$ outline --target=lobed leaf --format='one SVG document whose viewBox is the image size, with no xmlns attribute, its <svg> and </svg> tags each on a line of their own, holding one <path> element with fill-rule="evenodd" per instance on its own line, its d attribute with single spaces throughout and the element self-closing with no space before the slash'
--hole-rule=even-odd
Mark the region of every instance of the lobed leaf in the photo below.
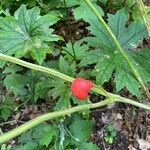
<svg viewBox="0 0 150 150">
<path fill-rule="evenodd" d="M 33 59 L 37 60 L 40 65 L 46 57 L 46 53 L 48 53 L 52 50 L 48 47 L 47 42 L 61 40 L 62 38 L 53 34 L 52 35 L 53 29 L 49 27 L 58 21 L 59 19 L 57 15 L 53 13 L 42 16 L 40 16 L 40 9 L 37 7 L 27 10 L 25 5 L 21 5 L 19 9 L 15 12 L 14 17 L 13 16 L 9 16 L 4 18 L 0 17 L 0 51 L 1 53 L 5 53 L 10 55 L 14 54 L 18 57 L 21 57 L 30 52 Z"/>
<path fill-rule="evenodd" d="M 93 71 L 93 75 L 96 77 L 97 83 L 102 84 L 110 79 L 113 72 L 114 70 L 115 72 L 115 76 L 116 90 L 119 91 L 123 88 L 125 87 L 135 95 L 138 97 L 140 97 L 139 85 L 137 81 L 130 70 L 130 69 L 127 63 L 116 48 L 110 36 L 106 30 L 97 20 L 93 21 L 88 28 L 94 36 L 95 37 L 91 37 L 85 38 L 85 41 L 87 41 L 89 45 L 97 49 L 86 53 L 86 55 L 81 61 L 80 65 L 83 66 L 90 64 L 95 64 L 95 68 Z M 131 55 L 131 51 L 128 50 L 137 47 L 141 39 L 148 36 L 144 23 L 139 21 L 131 22 L 128 26 L 128 28 L 126 25 L 128 17 L 125 14 L 125 10 L 124 8 L 122 9 L 118 11 L 114 15 L 110 14 L 108 16 L 108 24 L 123 47 L 131 60 L 131 61 L 135 61 L 135 65 L 139 60 L 134 58 L 134 60 L 133 60 L 133 56 L 137 55 L 132 53 L 132 58 Z M 148 74 L 145 74 L 144 68 L 136 66 L 137 70 L 141 70 L 141 76 L 145 78 L 147 78 Z M 143 59 L 139 58 L 144 61 L 144 56 Z"/>
</svg>

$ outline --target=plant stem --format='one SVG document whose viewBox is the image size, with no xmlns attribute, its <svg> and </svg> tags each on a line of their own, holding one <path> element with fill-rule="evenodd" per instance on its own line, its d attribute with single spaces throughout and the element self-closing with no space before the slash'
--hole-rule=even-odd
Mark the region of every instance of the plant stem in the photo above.
<svg viewBox="0 0 150 150">
<path fill-rule="evenodd" d="M 68 12 L 66 0 L 63 0 L 65 9 L 66 9 L 67 14 Z"/>
<path fill-rule="evenodd" d="M 75 79 L 71 77 L 57 71 L 49 68 L 45 67 L 30 63 L 14 57 L 10 56 L 0 53 L 0 59 L 7 61 L 23 66 L 27 68 L 29 68 L 33 70 L 35 70 L 51 75 L 58 77 L 69 82 L 71 82 Z M 98 93 L 103 95 L 107 97 L 108 96 L 107 91 L 106 92 L 103 88 L 102 90 L 102 87 L 95 86 L 92 88 L 92 92 L 93 91 L 97 93 L 98 91 Z"/>
<path fill-rule="evenodd" d="M 55 70 L 45 67 L 30 63 L 14 57 L 10 56 L 0 53 L 0 59 L 14 63 L 25 67 L 28 68 L 42 72 L 48 74 L 53 75 L 67 81 L 71 82 L 75 79 L 73 78 L 68 76 Z"/>
<path fill-rule="evenodd" d="M 138 6 L 142 17 L 148 32 L 148 33 L 150 37 L 150 19 L 149 19 L 146 11 L 145 8 L 144 4 L 142 0 L 135 0 Z"/>
<path fill-rule="evenodd" d="M 116 99 L 117 102 L 121 102 L 125 103 L 136 106 L 137 107 L 149 110 L 150 112 L 150 104 L 144 104 L 131 100 L 130 99 L 119 96 L 118 99 Z"/>
<path fill-rule="evenodd" d="M 103 88 L 96 85 L 95 84 L 91 91 L 97 92 L 95 93 L 101 94 L 107 97 L 109 97 L 105 100 L 97 103 L 92 104 L 92 103 L 84 105 L 74 107 L 69 109 L 57 111 L 58 112 L 54 112 L 40 116 L 31 120 L 24 124 L 8 132 L 1 135 L 0 138 L 0 143 L 3 143 L 19 135 L 24 132 L 41 123 L 50 119 L 52 119 L 58 117 L 67 115 L 77 111 L 82 111 L 80 110 L 95 108 L 113 103 L 118 102 L 122 102 L 134 105 L 135 106 L 140 107 L 144 109 L 150 110 L 150 105 L 142 104 L 126 98 L 121 97 L 121 96 L 110 93 L 104 90 Z M 0 53 L 0 59 L 8 61 L 34 70 L 40 71 L 44 73 L 50 74 L 65 80 L 71 82 L 75 79 L 73 78 L 72 78 L 59 72 L 52 69 L 29 63 L 14 57 L 3 54 Z"/>
<path fill-rule="evenodd" d="M 75 51 L 74 46 L 73 40 L 71 40 L 71 44 L 74 57 L 75 62 L 77 62 L 76 55 Z"/>
<path fill-rule="evenodd" d="M 67 109 L 54 112 L 53 112 L 46 114 L 42 115 L 31 120 L 16 128 L 11 130 L 11 131 L 5 133 L 0 136 L 0 144 L 1 144 L 13 138 L 30 129 L 41 123 L 46 121 L 52 119 L 63 116 L 68 115 L 75 112 L 87 109 L 90 109 L 99 107 L 103 106 L 108 105 L 115 102 L 122 102 L 134 105 L 145 109 L 150 110 L 150 105 L 146 105 L 133 101 L 129 99 L 114 95 L 113 93 L 111 96 L 112 97 L 97 103 L 91 104 L 93 103 L 78 106 Z"/>
<path fill-rule="evenodd" d="M 150 94 L 148 90 L 144 84 L 144 83 L 137 70 L 134 66 L 132 62 L 126 53 L 121 46 L 119 42 L 115 36 L 110 28 L 103 19 L 97 10 L 91 2 L 90 0 L 84 0 L 86 3 L 96 16 L 100 23 L 100 25 L 101 23 L 110 35 L 114 43 L 118 49 L 121 54 L 128 64 L 135 77 L 142 87 L 145 93 L 150 100 Z"/>
<path fill-rule="evenodd" d="M 28 130 L 41 123 L 54 118 L 63 116 L 68 115 L 70 115 L 72 113 L 86 109 L 94 108 L 110 104 L 109 99 L 106 100 L 102 101 L 98 103 L 93 104 L 89 104 L 78 106 L 68 109 L 58 111 L 42 115 L 31 120 L 22 125 L 21 125 L 18 127 L 14 129 L 13 129 L 10 131 L 1 135 L 0 138 L 0 144 L 1 144 L 15 137 Z"/>
</svg>

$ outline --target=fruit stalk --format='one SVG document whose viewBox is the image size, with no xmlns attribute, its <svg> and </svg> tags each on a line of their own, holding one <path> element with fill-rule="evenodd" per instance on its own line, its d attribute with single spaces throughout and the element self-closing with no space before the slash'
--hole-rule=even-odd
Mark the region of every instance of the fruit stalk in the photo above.
<svg viewBox="0 0 150 150">
<path fill-rule="evenodd" d="M 137 4 L 137 6 L 138 6 L 142 17 L 148 32 L 148 33 L 150 37 L 150 20 L 146 11 L 145 8 L 144 4 L 142 0 L 135 0 Z"/>
<path fill-rule="evenodd" d="M 144 109 L 150 110 L 150 105 L 137 102 L 134 101 L 108 92 L 101 88 L 96 85 L 95 84 L 91 90 L 98 94 L 100 94 L 106 96 L 107 98 L 106 100 L 96 103 L 92 104 L 92 103 L 84 105 L 82 105 L 74 107 L 64 110 L 62 110 L 46 114 L 33 119 L 22 125 L 8 132 L 1 135 L 0 138 L 0 143 L 3 143 L 19 135 L 24 132 L 41 123 L 50 119 L 52 119 L 58 117 L 67 115 L 77 111 L 79 111 L 87 109 L 95 108 L 111 104 L 117 102 L 121 102 L 130 104 Z M 75 79 L 73 78 L 72 78 L 59 72 L 52 69 L 29 63 L 14 57 L 5 55 L 0 53 L 0 59 L 3 60 L 11 62 L 34 70 L 40 71 L 44 73 L 50 74 L 65 80 L 71 82 Z"/>
<path fill-rule="evenodd" d="M 123 98 L 119 96 L 116 97 L 116 96 L 112 94 L 111 98 L 107 98 L 106 100 L 96 103 L 92 104 L 93 103 L 78 106 L 74 107 L 64 110 L 57 111 L 42 115 L 33 119 L 14 129 L 5 133 L 0 136 L 0 144 L 1 144 L 8 141 L 9 140 L 15 137 L 32 128 L 39 124 L 48 120 L 63 116 L 68 115 L 70 115 L 72 113 L 83 110 L 88 109 L 96 108 L 104 106 L 117 102 L 122 102 L 134 105 L 140 107 L 144 109 L 150 110 L 150 106 L 148 105 L 141 104 L 139 103 L 126 98 Z"/>
</svg>

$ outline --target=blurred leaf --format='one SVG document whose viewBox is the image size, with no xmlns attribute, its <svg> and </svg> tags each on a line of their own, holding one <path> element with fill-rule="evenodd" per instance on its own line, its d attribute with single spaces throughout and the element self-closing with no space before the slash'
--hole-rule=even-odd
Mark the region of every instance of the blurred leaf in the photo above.
<svg viewBox="0 0 150 150">
<path fill-rule="evenodd" d="M 48 147 L 48 146 L 52 140 L 57 134 L 57 128 L 53 126 L 46 126 L 48 127 L 44 127 L 43 130 L 42 134 L 39 140 L 39 145 L 45 146 Z"/>
<path fill-rule="evenodd" d="M 70 0 L 67 2 L 68 6 L 72 6 L 76 5 L 78 6 L 73 8 L 73 13 L 76 20 L 81 19 L 81 18 L 90 23 L 96 19 L 96 18 L 95 14 L 94 16 L 92 10 L 90 9 L 86 3 L 82 0 Z M 96 4 L 97 2 L 96 0 L 92 0 L 92 1 L 94 5 L 102 16 L 104 15 L 104 13 L 101 7 L 100 7 Z"/>
<path fill-rule="evenodd" d="M 61 72 L 70 76 L 74 76 L 75 74 L 76 69 L 74 68 L 76 67 L 74 63 L 70 64 L 69 62 L 64 59 L 65 58 L 61 56 L 59 59 L 59 68 L 60 72 Z"/>
<path fill-rule="evenodd" d="M 17 146 L 12 150 L 37 150 L 38 146 L 37 148 L 37 144 L 33 143 L 28 143 L 23 145 Z"/>
<path fill-rule="evenodd" d="M 4 69 L 2 73 L 5 74 L 6 74 L 10 73 L 15 74 L 15 73 L 23 70 L 24 69 L 20 66 L 12 64 L 13 65 L 8 66 Z"/>
<path fill-rule="evenodd" d="M 27 91 L 27 88 L 26 90 L 25 86 L 28 82 L 28 78 L 27 77 L 20 74 L 10 74 L 9 76 L 8 74 L 4 80 L 4 84 L 9 91 L 14 93 L 16 96 L 19 95 L 25 95 Z"/>
<path fill-rule="evenodd" d="M 144 49 L 139 49 L 139 51 L 137 52 L 131 52 L 129 53 L 131 58 L 132 58 L 136 67 L 138 71 L 141 75 L 141 76 L 145 82 L 146 83 L 150 81 L 150 77 L 149 79 L 150 73 L 150 66 L 149 68 L 150 64 L 150 56 L 149 58 L 150 54 L 150 49 L 148 48 L 142 48 Z"/>
<path fill-rule="evenodd" d="M 38 146 L 45 146 L 47 147 L 54 137 L 58 136 L 58 131 L 57 126 L 44 123 L 43 123 L 32 129 L 30 129 L 30 130 L 23 134 L 19 137 L 19 143 L 23 144 L 32 143 L 36 144 Z"/>
<path fill-rule="evenodd" d="M 72 61 L 76 59 L 79 60 L 81 60 L 83 57 L 84 56 L 86 55 L 86 51 L 88 50 L 88 45 L 80 45 L 82 44 L 81 41 L 78 41 L 73 44 L 70 42 L 67 43 L 65 48 L 64 46 L 63 49 L 64 51 L 61 53 L 65 54 L 65 58 L 66 58 L 70 61 Z"/>
<path fill-rule="evenodd" d="M 70 131 L 75 138 L 76 138 L 81 142 L 86 142 L 89 138 L 92 132 L 92 125 L 93 125 L 91 121 L 85 120 L 78 120 L 80 121 L 75 121 L 74 123 L 70 125 Z"/>
<path fill-rule="evenodd" d="M 99 150 L 98 146 L 96 144 L 90 143 L 84 143 L 79 146 L 79 150 Z"/>
<path fill-rule="evenodd" d="M 14 101 L 11 97 L 6 96 L 5 98 L 4 96 L 0 105 L 0 118 L 4 120 L 5 121 L 10 117 L 16 106 L 15 102 Z"/>
</svg>

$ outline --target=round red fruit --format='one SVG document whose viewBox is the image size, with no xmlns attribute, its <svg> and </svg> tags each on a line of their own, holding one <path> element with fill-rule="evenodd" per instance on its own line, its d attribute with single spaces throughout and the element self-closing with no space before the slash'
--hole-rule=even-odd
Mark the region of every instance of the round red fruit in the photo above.
<svg viewBox="0 0 150 150">
<path fill-rule="evenodd" d="M 86 99 L 88 95 L 89 90 L 93 87 L 93 83 L 91 81 L 81 78 L 76 78 L 72 83 L 70 89 L 73 95 L 77 98 L 81 100 Z"/>
</svg>

